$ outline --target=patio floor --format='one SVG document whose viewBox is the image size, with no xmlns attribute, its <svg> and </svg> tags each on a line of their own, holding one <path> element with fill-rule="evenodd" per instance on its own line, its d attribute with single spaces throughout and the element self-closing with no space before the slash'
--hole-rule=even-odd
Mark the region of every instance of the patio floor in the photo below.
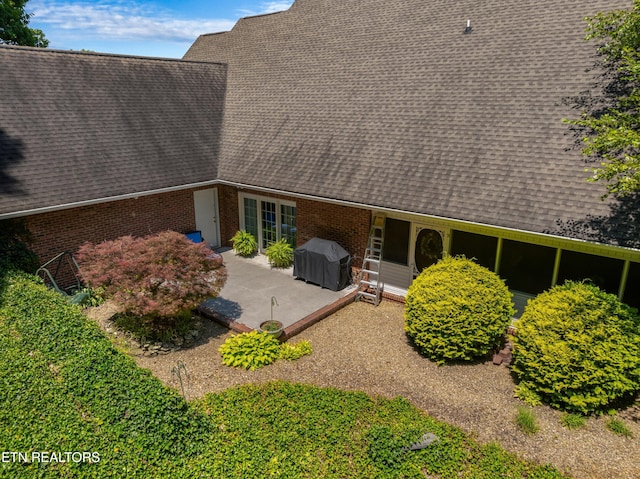
<svg viewBox="0 0 640 479">
<path fill-rule="evenodd" d="M 286 269 L 271 268 L 265 255 L 258 255 L 252 258 L 238 257 L 231 248 L 217 250 L 223 257 L 228 276 L 226 283 L 217 298 L 207 300 L 198 308 L 204 315 L 225 321 L 239 323 L 247 327 L 239 330 L 258 329 L 261 322 L 271 319 L 271 298 L 276 297 L 277 305 L 273 307 L 273 318 L 283 323 L 285 329 L 318 311 L 344 298 L 356 290 L 353 284 L 340 291 L 334 291 L 294 278 L 293 267 Z"/>
</svg>

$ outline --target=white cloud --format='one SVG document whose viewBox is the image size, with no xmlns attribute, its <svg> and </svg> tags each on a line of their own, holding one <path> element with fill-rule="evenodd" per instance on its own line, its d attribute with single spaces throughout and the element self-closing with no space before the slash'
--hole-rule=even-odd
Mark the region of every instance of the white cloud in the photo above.
<svg viewBox="0 0 640 479">
<path fill-rule="evenodd" d="M 236 21 L 224 19 L 177 19 L 170 11 L 143 5 L 135 2 L 114 1 L 80 2 L 37 0 L 29 3 L 29 11 L 34 13 L 33 21 L 55 28 L 84 35 L 90 32 L 92 37 L 113 40 L 145 40 L 150 39 L 158 41 L 181 42 L 191 42 L 200 34 L 231 30 Z"/>
<path fill-rule="evenodd" d="M 245 16 L 250 16 L 277 12 L 286 10 L 293 4 L 293 0 L 289 1 L 277 1 L 263 2 L 258 5 L 258 9 L 242 9 L 238 11 Z"/>
</svg>

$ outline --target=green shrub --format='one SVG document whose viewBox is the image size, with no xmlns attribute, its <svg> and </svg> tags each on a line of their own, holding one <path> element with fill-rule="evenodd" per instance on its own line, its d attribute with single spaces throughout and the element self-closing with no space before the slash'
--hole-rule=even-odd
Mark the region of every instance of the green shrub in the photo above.
<svg viewBox="0 0 640 479">
<path fill-rule="evenodd" d="M 100 454 L 100 462 L 89 464 L 4 464 L 0 471 L 0 477 L 30 478 L 35 477 L 68 477 L 89 478 L 112 477 L 115 471 L 125 471 L 126 477 L 170 477 L 168 458 L 177 463 L 186 458 L 193 458 L 201 452 L 213 428 L 207 417 L 189 406 L 176 392 L 166 387 L 147 370 L 139 369 L 133 360 L 119 353 L 93 322 L 88 320 L 77 306 L 70 305 L 63 296 L 46 287 L 39 278 L 13 273 L 0 280 L 0 367 L 3 373 L 0 401 L 1 442 L 4 451 L 94 451 Z"/>
<path fill-rule="evenodd" d="M 518 407 L 515 421 L 517 425 L 521 430 L 527 434 L 532 434 L 536 433 L 539 429 L 537 423 L 534 411 L 532 409 L 525 407 Z"/>
<path fill-rule="evenodd" d="M 284 237 L 278 241 L 270 244 L 265 253 L 271 265 L 277 268 L 287 268 L 293 264 L 294 250 Z"/>
<path fill-rule="evenodd" d="M 254 370 L 277 361 L 280 354 L 280 342 L 274 337 L 267 333 L 255 330 L 250 332 L 232 336 L 225 341 L 219 348 L 222 358 L 223 365 L 234 367 L 240 367 L 251 370 Z"/>
<path fill-rule="evenodd" d="M 296 360 L 305 355 L 308 355 L 312 353 L 312 347 L 310 342 L 306 340 L 299 341 L 301 342 L 293 344 L 286 342 L 281 344 L 280 348 L 280 352 L 279 359 L 283 359 L 291 361 Z"/>
<path fill-rule="evenodd" d="M 543 401 L 559 409 L 582 414 L 587 414 L 605 409 L 611 403 L 640 390 L 640 319 L 635 310 L 619 302 L 616 296 L 604 292 L 594 285 L 576 282 L 567 282 L 548 291 L 529 301 L 517 325 L 517 335 L 513 339 L 514 344 L 512 370 L 520 381 L 516 393 L 519 397 L 521 392 L 534 393 Z"/>
<path fill-rule="evenodd" d="M 256 253 L 258 248 L 257 242 L 255 237 L 250 233 L 244 230 L 239 230 L 231 239 L 234 251 L 239 255 L 245 257 L 250 256 Z"/>
<path fill-rule="evenodd" d="M 0 272 L 6 270 L 15 269 L 24 271 L 30 273 L 35 273 L 39 266 L 39 261 L 37 255 L 30 249 L 28 245 L 32 240 L 31 234 L 25 226 L 23 221 L 18 219 L 0 220 Z"/>
<path fill-rule="evenodd" d="M 409 287 L 406 299 L 405 314 L 405 331 L 422 353 L 441 364 L 448 360 L 469 360 L 485 355 L 498 345 L 508 326 L 514 313 L 511 294 L 505 284 L 496 274 L 466 258 L 460 257 L 445 257 L 444 259 L 424 270 Z"/>
</svg>

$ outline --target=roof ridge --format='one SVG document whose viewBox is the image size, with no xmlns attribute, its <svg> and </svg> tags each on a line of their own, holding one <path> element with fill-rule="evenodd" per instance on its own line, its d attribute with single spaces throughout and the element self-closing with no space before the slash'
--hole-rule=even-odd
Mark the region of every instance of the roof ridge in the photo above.
<svg viewBox="0 0 640 479">
<path fill-rule="evenodd" d="M 140 60 L 164 62 L 192 63 L 199 64 L 226 65 L 226 63 L 218 61 L 195 60 L 179 58 L 147 56 L 90 51 L 69 50 L 33 47 L 5 44 L 0 44 L 0 48 L 10 50 L 17 50 L 29 52 L 36 54 L 62 54 L 86 56 L 117 58 L 124 58 Z"/>
</svg>

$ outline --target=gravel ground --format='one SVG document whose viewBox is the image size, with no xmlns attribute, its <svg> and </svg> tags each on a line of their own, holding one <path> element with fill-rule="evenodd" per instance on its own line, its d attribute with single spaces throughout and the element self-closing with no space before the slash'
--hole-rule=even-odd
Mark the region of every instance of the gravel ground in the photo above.
<svg viewBox="0 0 640 479">
<path fill-rule="evenodd" d="M 193 399 L 210 392 L 220 391 L 235 385 L 282 380 L 350 390 L 360 390 L 390 398 L 402 396 L 432 416 L 472 433 L 480 442 L 498 442 L 506 449 L 537 463 L 550 463 L 577 479 L 640 479 L 640 427 L 638 407 L 620 414 L 633 434 L 632 438 L 617 436 L 605 428 L 605 418 L 589 418 L 586 427 L 576 430 L 565 429 L 560 423 L 560 413 L 543 406 L 534 409 L 541 430 L 532 436 L 519 431 L 514 422 L 517 406 L 523 404 L 513 397 L 513 382 L 508 367 L 493 365 L 490 361 L 469 365 L 437 366 L 417 353 L 409 343 L 403 329 L 403 305 L 384 300 L 377 308 L 365 303 L 354 303 L 316 324 L 291 340 L 307 339 L 313 344 L 313 354 L 294 362 L 280 361 L 256 371 L 248 371 L 229 368 L 222 365 L 218 348 L 230 334 L 228 330 L 207 320 L 203 324 L 203 336 L 193 348 L 153 357 L 142 356 L 139 350 L 131 348 L 130 353 L 140 367 L 150 369 L 164 384 L 180 389 L 176 379 L 170 371 L 182 360 L 190 377 L 184 386 L 187 399 Z"/>
</svg>

